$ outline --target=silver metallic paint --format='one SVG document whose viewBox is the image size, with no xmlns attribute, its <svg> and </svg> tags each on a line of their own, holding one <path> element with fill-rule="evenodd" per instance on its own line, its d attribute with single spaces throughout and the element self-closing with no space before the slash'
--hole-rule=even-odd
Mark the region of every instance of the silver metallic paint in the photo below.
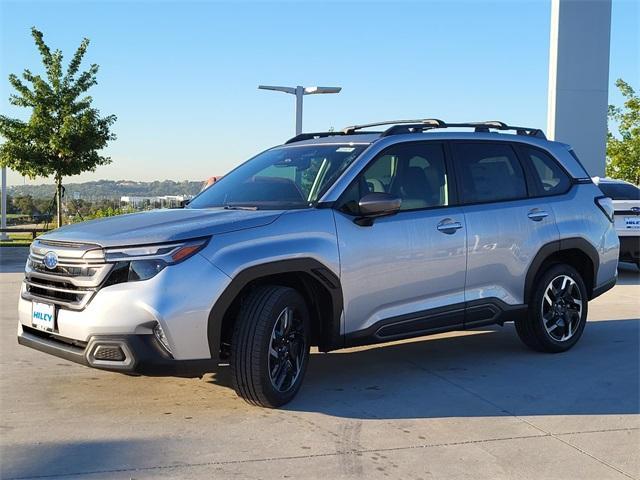
<svg viewBox="0 0 640 480">
<path fill-rule="evenodd" d="M 489 204 L 407 211 L 377 219 L 371 227 L 356 226 L 351 217 L 331 209 L 318 208 L 284 211 L 249 211 L 210 209 L 163 210 L 111 218 L 64 227 L 39 238 L 43 240 L 82 242 L 104 247 L 156 243 L 212 235 L 211 241 L 200 253 L 177 265 L 168 267 L 151 280 L 118 284 L 100 289 L 83 311 L 58 310 L 59 335 L 81 340 L 100 334 L 150 333 L 156 320 L 161 323 L 176 359 L 208 358 L 207 321 L 213 305 L 234 276 L 248 267 L 280 260 L 309 257 L 317 260 L 341 278 L 344 300 L 342 334 L 363 329 L 385 318 L 477 299 L 496 297 L 509 304 L 521 304 L 526 272 L 537 251 L 544 243 L 562 238 L 579 237 L 589 241 L 601 255 L 597 286 L 616 276 L 618 240 L 612 225 L 592 201 L 600 192 L 593 184 L 575 185 L 567 195 Z M 430 132 L 422 134 L 396 135 L 380 139 L 374 134 L 355 137 L 356 143 L 373 142 L 323 197 L 322 202 L 335 201 L 365 165 L 386 147 L 399 142 L 454 139 L 514 141 L 530 144 L 551 152 L 575 178 L 584 178 L 584 171 L 570 154 L 566 145 L 530 137 L 488 133 Z M 31 304 L 22 298 L 19 303 L 19 323 L 30 326 Z M 339 137 L 299 142 L 285 148 L 316 143 L 346 143 Z M 440 231 L 437 225 L 444 220 L 460 223 L 461 229 Z M 538 222 L 529 219 L 529 213 L 538 208 L 550 214 Z"/>
<path fill-rule="evenodd" d="M 378 218 L 371 227 L 363 227 L 355 224 L 352 217 L 336 211 L 335 216 L 340 253 L 340 275 L 344 297 L 345 333 L 364 329 L 383 319 L 464 301 L 464 290 L 466 259 L 466 238 L 464 228 L 450 235 L 437 230 L 437 225 L 443 220 L 448 219 L 463 222 L 462 210 L 456 206 L 436 209 L 400 212 L 392 216 Z"/>
</svg>

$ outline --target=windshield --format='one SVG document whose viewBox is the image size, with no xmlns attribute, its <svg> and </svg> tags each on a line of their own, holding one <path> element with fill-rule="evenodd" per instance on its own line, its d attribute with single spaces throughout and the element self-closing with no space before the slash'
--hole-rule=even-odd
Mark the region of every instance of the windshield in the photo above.
<svg viewBox="0 0 640 480">
<path fill-rule="evenodd" d="M 279 147 L 263 152 L 234 170 L 194 198 L 189 204 L 188 208 L 210 208 L 215 207 L 265 209 L 282 209 L 305 208 L 313 205 L 364 149 L 367 145 L 342 144 L 344 145 L 315 145 Z"/>
</svg>

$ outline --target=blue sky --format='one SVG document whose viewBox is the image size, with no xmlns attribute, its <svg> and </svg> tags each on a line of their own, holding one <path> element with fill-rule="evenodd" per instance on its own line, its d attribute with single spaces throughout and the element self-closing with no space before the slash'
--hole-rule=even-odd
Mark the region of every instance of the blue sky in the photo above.
<svg viewBox="0 0 640 480">
<path fill-rule="evenodd" d="M 498 119 L 517 124 L 546 127 L 550 1 L 346 2 L 242 2 L 114 1 L 110 2 L 0 1 L 1 27 L 0 96 L 2 114 L 25 115 L 8 104 L 8 73 L 20 73 L 26 66 L 39 72 L 39 58 L 29 32 L 32 25 L 42 30 L 50 47 L 62 49 L 68 60 L 84 35 L 92 40 L 85 63 L 100 63 L 99 85 L 91 90 L 96 106 L 105 114 L 114 113 L 119 117 L 114 129 L 119 138 L 106 150 L 114 162 L 93 172 L 70 178 L 66 182 L 99 179 L 198 179 L 221 174 L 255 153 L 289 138 L 293 134 L 294 104 L 293 96 L 256 90 L 258 84 L 343 86 L 339 95 L 306 96 L 303 130 L 312 131 L 383 119 L 433 117 L 454 121 Z M 609 102 L 620 102 L 613 83 L 621 76 L 640 90 L 639 1 L 613 0 Z M 9 184 L 23 183 L 22 177 L 10 171 Z"/>
</svg>

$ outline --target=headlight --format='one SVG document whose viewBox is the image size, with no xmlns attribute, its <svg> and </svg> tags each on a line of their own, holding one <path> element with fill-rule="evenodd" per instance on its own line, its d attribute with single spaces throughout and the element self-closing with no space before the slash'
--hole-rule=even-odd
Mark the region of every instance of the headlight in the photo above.
<svg viewBox="0 0 640 480">
<path fill-rule="evenodd" d="M 105 249 L 105 258 L 108 263 L 116 263 L 106 281 L 105 286 L 126 282 L 151 279 L 167 266 L 182 262 L 195 254 L 207 245 L 209 238 L 198 239 L 175 243 L 112 248 Z"/>
</svg>

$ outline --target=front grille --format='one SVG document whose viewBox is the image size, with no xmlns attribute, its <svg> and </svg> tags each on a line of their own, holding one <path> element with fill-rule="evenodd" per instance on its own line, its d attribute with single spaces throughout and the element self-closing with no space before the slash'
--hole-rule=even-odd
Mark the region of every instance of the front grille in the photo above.
<svg viewBox="0 0 640 480">
<path fill-rule="evenodd" d="M 91 277 L 95 275 L 98 270 L 99 269 L 83 266 L 84 267 L 72 266 L 65 267 L 59 266 L 52 270 L 47 269 L 43 263 L 34 261 L 29 257 L 29 265 L 33 270 L 41 273 L 58 275 L 61 276 L 77 277 L 81 276 L 86 277 Z"/>
<path fill-rule="evenodd" d="M 81 289 L 74 286 L 73 284 L 65 282 L 56 282 L 48 280 L 44 280 L 34 276 L 25 280 L 25 289 L 31 296 L 57 303 L 78 308 L 83 308 L 97 289 Z"/>
<path fill-rule="evenodd" d="M 82 310 L 88 303 L 108 275 L 113 265 L 105 263 L 101 248 L 97 245 L 61 243 L 36 240 L 32 245 L 25 269 L 24 287 L 22 297 L 26 299 L 51 303 L 73 310 Z M 50 251 L 57 255 L 57 265 L 53 268 L 45 267 L 44 258 Z"/>
</svg>

